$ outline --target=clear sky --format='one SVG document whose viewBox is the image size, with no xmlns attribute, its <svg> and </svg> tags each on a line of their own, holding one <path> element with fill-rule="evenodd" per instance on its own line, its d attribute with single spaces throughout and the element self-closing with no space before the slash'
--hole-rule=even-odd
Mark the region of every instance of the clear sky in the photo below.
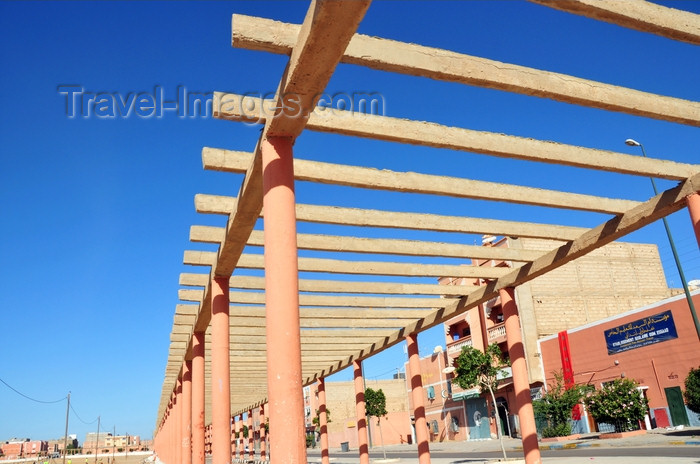
<svg viewBox="0 0 700 464">
<path fill-rule="evenodd" d="M 0 208 L 2 221 L 0 281 L 0 378 L 33 401 L 0 384 L 0 440 L 16 437 L 47 439 L 63 436 L 66 403 L 37 403 L 58 400 L 72 392 L 70 431 L 82 441 L 100 415 L 103 429 L 150 438 L 155 423 L 180 273 L 193 271 L 181 263 L 184 249 L 210 249 L 187 242 L 191 224 L 223 225 L 221 218 L 197 217 L 192 203 L 195 193 L 236 195 L 241 176 L 203 171 L 199 152 L 205 146 L 253 151 L 260 127 L 200 117 L 180 118 L 174 110 L 152 117 L 68 117 L 66 96 L 59 93 L 59 86 L 77 86 L 93 93 L 106 92 L 128 100 L 128 94 L 164 92 L 165 100 L 175 100 L 179 87 L 192 91 L 274 92 L 287 58 L 230 48 L 231 13 L 243 13 L 301 24 L 308 2 L 79 2 L 75 3 L 5 2 L 0 4 L 0 97 Z M 696 101 L 700 100 L 700 54 L 697 47 L 519 1 L 469 2 L 375 2 L 358 30 L 362 33 L 442 48 Z M 631 136 L 644 144 L 650 156 L 692 163 L 700 162 L 697 128 L 500 92 L 341 65 L 328 86 L 332 92 L 381 92 L 387 115 L 638 154 L 638 149 L 622 143 Z M 411 170 L 641 200 L 652 195 L 648 179 L 497 159 L 479 155 L 304 132 L 295 146 L 298 157 L 397 170 Z M 596 226 L 607 218 L 599 214 L 410 195 L 358 192 L 342 188 L 299 184 L 299 202 Z M 700 260 L 686 210 L 669 217 L 688 279 L 700 279 Z M 661 224 L 653 224 L 628 239 L 658 244 L 669 285 L 681 286 Z M 365 363 L 367 378 L 388 377 L 404 364 L 401 345 Z M 421 337 L 422 354 L 445 342 L 440 327 Z M 663 2 L 669 6 L 700 12 L 700 2 Z M 420 237 L 452 241 L 437 234 L 424 233 Z M 464 236 L 463 243 L 477 243 L 478 237 Z M 367 235 L 386 236 L 387 231 L 367 231 Z"/>
</svg>

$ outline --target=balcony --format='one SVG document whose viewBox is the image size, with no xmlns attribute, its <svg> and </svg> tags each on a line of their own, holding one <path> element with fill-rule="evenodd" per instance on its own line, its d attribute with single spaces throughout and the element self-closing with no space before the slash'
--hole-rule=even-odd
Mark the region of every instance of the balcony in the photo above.
<svg viewBox="0 0 700 464">
<path fill-rule="evenodd" d="M 488 340 L 489 344 L 494 343 L 500 343 L 506 341 L 506 337 L 505 324 L 503 323 L 499 323 L 487 329 L 488 335 Z"/>
<path fill-rule="evenodd" d="M 456 353 L 457 354 L 461 353 L 462 347 L 467 346 L 473 346 L 471 336 L 468 336 L 453 343 L 447 346 L 447 353 L 452 354 Z"/>
</svg>

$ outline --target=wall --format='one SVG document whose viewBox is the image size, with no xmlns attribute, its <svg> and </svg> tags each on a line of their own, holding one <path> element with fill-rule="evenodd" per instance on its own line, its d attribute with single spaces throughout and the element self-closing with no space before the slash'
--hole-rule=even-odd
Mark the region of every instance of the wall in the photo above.
<svg viewBox="0 0 700 464">
<path fill-rule="evenodd" d="M 656 302 L 674 294 L 668 289 L 656 245 L 614 242 L 531 281 L 530 286 L 536 318 L 537 333 L 539 337 L 557 333 L 562 330 L 570 329 Z M 519 239 L 525 249 L 551 249 L 557 242 L 529 239 Z"/>
<path fill-rule="evenodd" d="M 329 447 L 334 448 L 339 448 L 343 442 L 348 442 L 350 448 L 358 449 L 357 422 L 355 404 L 355 394 L 353 381 L 348 382 L 326 382 L 326 399 L 331 421 L 328 425 Z M 410 420 L 404 380 L 399 378 L 398 380 L 366 380 L 366 387 L 376 389 L 382 389 L 386 397 L 387 417 L 382 419 L 382 431 L 384 445 L 405 443 L 411 434 Z M 369 427 L 372 434 L 372 442 L 374 447 L 380 446 L 381 438 L 376 418 L 372 418 L 372 423 Z M 311 390 L 313 397 L 317 392 L 317 387 L 313 386 Z M 314 408 L 311 414 L 315 414 Z"/>
<path fill-rule="evenodd" d="M 684 381 L 691 367 L 698 367 L 699 361 L 700 344 L 684 294 L 672 298 L 568 331 L 572 365 L 577 383 L 592 384 L 599 388 L 602 382 L 621 377 L 624 372 L 626 378 L 634 379 L 643 386 L 648 387 L 647 395 L 651 409 L 668 407 L 664 388 L 680 386 L 684 390 Z M 666 311 L 671 310 L 677 332 L 678 338 L 608 355 L 604 331 Z M 546 378 L 548 383 L 553 380 L 553 373 L 562 370 L 557 335 L 540 339 L 540 345 Z M 700 307 L 700 292 L 695 292 L 693 299 L 696 307 Z M 696 414 L 689 412 L 689 420 L 697 419 Z"/>
</svg>

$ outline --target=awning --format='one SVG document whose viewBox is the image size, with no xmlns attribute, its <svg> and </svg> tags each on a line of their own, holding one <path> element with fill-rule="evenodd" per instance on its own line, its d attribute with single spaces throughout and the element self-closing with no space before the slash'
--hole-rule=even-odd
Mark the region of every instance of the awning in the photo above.
<svg viewBox="0 0 700 464">
<path fill-rule="evenodd" d="M 453 400 L 462 400 L 480 397 L 481 393 L 479 388 L 474 388 L 466 390 L 459 392 L 453 392 L 452 397 Z"/>
</svg>

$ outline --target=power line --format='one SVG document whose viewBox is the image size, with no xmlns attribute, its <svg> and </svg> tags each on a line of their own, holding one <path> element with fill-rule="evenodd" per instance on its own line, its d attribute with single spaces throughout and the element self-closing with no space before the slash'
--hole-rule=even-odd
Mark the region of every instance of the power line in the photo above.
<svg viewBox="0 0 700 464">
<path fill-rule="evenodd" d="M 24 394 L 11 386 L 6 382 L 2 379 L 0 377 L 0 382 L 1 382 L 13 391 L 23 397 L 30 400 L 38 403 L 47 404 L 52 404 L 56 403 L 61 402 L 67 398 L 68 397 L 64 397 L 58 400 L 52 401 L 44 401 L 35 399 Z"/>
<path fill-rule="evenodd" d="M 70 408 L 71 410 L 79 421 L 86 425 L 90 425 L 96 422 L 97 422 L 98 418 L 97 418 L 91 422 L 87 422 L 82 419 L 75 410 L 71 403 Z"/>
</svg>

